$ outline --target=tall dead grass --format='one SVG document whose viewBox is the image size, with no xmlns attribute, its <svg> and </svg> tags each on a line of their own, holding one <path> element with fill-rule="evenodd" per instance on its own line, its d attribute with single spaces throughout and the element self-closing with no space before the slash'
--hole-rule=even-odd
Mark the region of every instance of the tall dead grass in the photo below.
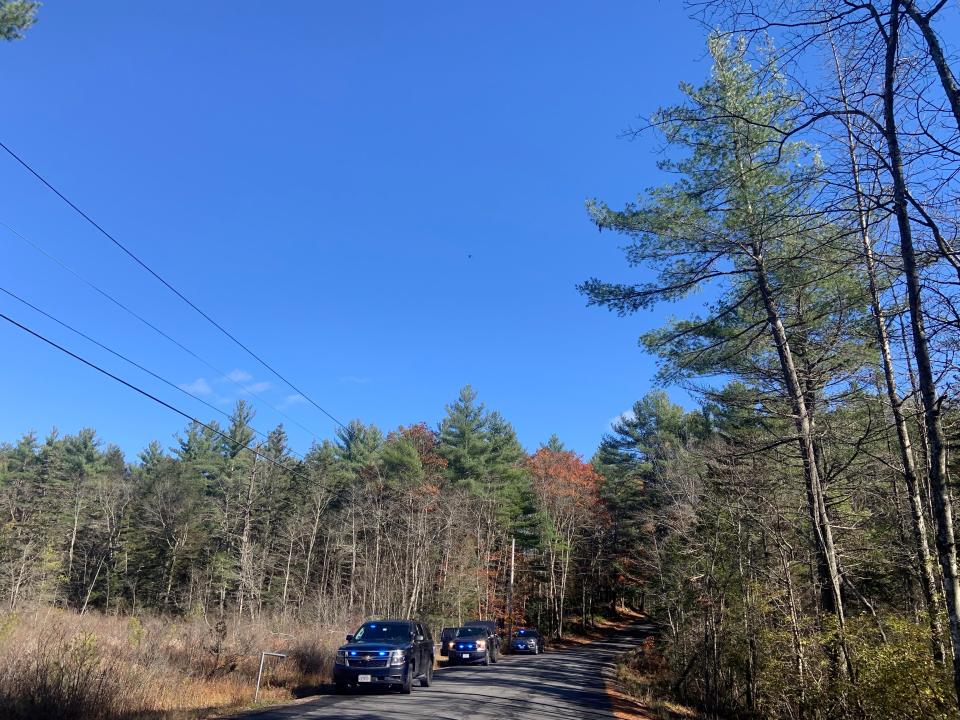
<svg viewBox="0 0 960 720">
<path fill-rule="evenodd" d="M 682 705 L 674 699 L 671 687 L 672 676 L 668 664 L 658 648 L 656 639 L 652 636 L 645 639 L 639 647 L 621 656 L 616 665 L 615 699 L 617 694 L 621 693 L 641 708 L 642 714 L 634 714 L 630 712 L 618 712 L 617 717 L 642 717 L 651 720 L 700 720 L 705 717 L 695 709 Z"/>
<path fill-rule="evenodd" d="M 262 702 L 281 701 L 311 692 L 329 681 L 334 652 L 344 630 L 303 626 L 276 628 L 267 623 L 242 622 L 209 624 L 202 619 L 185 620 L 156 617 L 121 617 L 77 613 L 42 607 L 33 611 L 0 615 L 0 707 L 8 720 L 114 720 L 201 717 L 210 713 L 251 704 L 261 650 L 288 654 L 287 660 L 268 659 L 260 696 Z"/>
</svg>

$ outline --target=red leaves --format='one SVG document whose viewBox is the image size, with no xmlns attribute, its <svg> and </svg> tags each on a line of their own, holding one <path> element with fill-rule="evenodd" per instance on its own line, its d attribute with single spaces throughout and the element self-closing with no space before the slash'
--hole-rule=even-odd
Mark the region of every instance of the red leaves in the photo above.
<svg viewBox="0 0 960 720">
<path fill-rule="evenodd" d="M 543 447 L 527 459 L 526 465 L 532 476 L 534 489 L 547 510 L 564 508 L 571 509 L 598 509 L 599 501 L 598 493 L 601 477 L 589 464 L 584 462 L 576 453 L 570 451 L 556 450 Z"/>
<path fill-rule="evenodd" d="M 399 436 L 411 443 L 417 451 L 424 469 L 428 477 L 438 477 L 447 466 L 447 460 L 436 452 L 438 440 L 435 432 L 428 427 L 426 423 L 422 422 L 406 427 L 400 427 L 397 432 Z"/>
</svg>

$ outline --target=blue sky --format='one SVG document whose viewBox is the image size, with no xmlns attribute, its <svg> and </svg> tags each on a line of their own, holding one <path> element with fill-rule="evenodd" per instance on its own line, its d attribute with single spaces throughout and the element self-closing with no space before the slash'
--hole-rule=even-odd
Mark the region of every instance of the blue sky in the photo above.
<svg viewBox="0 0 960 720">
<path fill-rule="evenodd" d="M 699 81 L 706 73 L 703 33 L 676 2 L 393 3 L 47 1 L 26 40 L 0 46 L 0 81 L 4 96 L 0 137 L 136 253 L 341 420 L 359 418 L 387 429 L 422 420 L 435 425 L 462 385 L 473 384 L 488 407 L 503 412 L 529 449 L 555 434 L 579 452 L 590 456 L 609 422 L 650 389 L 655 365 L 637 346 L 637 336 L 677 309 L 623 319 L 586 305 L 573 286 L 586 278 L 637 279 L 625 266 L 614 236 L 596 233 L 582 209 L 585 198 L 600 197 L 617 206 L 658 181 L 655 137 L 627 142 L 619 134 L 641 115 L 677 99 L 679 80 Z M 112 293 L 233 378 L 226 380 L 119 311 L 1 226 L 0 284 L 226 410 L 249 389 L 296 420 L 305 431 L 256 399 L 258 429 L 284 422 L 296 450 L 333 433 L 332 424 L 185 307 L 6 156 L 0 158 L 0 220 Z M 132 455 L 154 438 L 169 446 L 184 421 L 7 326 L 0 327 L 0 440 L 12 441 L 25 430 L 73 432 L 88 425 Z M 1 310 L 206 420 L 213 414 L 2 296 Z"/>
</svg>

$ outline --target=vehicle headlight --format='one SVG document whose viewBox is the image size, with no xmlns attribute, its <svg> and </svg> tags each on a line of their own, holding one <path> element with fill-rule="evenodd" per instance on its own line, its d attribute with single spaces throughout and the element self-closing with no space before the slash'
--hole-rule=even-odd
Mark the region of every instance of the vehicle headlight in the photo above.
<svg viewBox="0 0 960 720">
<path fill-rule="evenodd" d="M 391 666 L 403 666 L 406 662 L 406 658 L 403 650 L 392 650 L 390 656 L 390 662 Z"/>
<path fill-rule="evenodd" d="M 346 650 L 337 650 L 336 654 L 336 658 L 335 662 L 339 665 L 346 665 Z"/>
<path fill-rule="evenodd" d="M 476 642 L 476 649 L 481 651 L 486 649 L 486 641 L 482 640 L 480 640 Z"/>
</svg>

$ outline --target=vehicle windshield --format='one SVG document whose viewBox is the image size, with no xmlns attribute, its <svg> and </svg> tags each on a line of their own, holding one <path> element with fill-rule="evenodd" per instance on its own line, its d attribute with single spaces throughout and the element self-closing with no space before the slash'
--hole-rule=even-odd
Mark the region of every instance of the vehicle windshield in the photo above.
<svg viewBox="0 0 960 720">
<path fill-rule="evenodd" d="M 359 642 L 405 642 L 411 639 L 412 633 L 409 625 L 402 623 L 380 623 L 373 622 L 366 623 L 354 634 L 354 641 Z"/>
<path fill-rule="evenodd" d="M 534 638 L 538 637 L 538 633 L 536 631 L 526 630 L 520 630 L 514 633 L 514 637 L 522 639 L 525 638 Z"/>
<path fill-rule="evenodd" d="M 460 638 L 469 637 L 484 637 L 488 634 L 486 628 L 471 626 L 467 627 L 462 627 L 457 630 L 456 637 Z"/>
</svg>

